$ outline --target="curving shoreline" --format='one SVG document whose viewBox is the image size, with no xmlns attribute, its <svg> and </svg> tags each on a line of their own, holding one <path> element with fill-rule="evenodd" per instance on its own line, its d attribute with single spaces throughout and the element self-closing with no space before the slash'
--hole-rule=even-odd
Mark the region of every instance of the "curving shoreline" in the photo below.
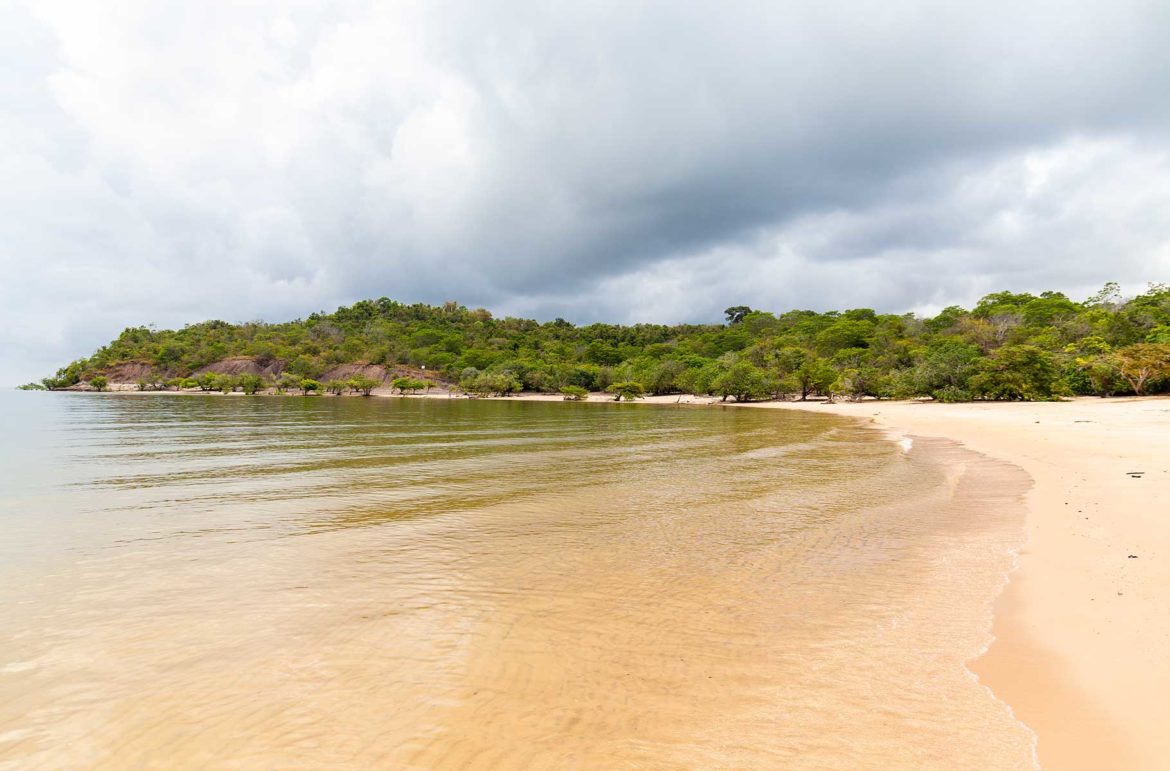
<svg viewBox="0 0 1170 771">
<path fill-rule="evenodd" d="M 1026 495 L 1028 540 L 996 606 L 992 646 L 968 667 L 1038 735 L 1038 755 L 1044 768 L 1162 768 L 1170 750 L 1164 715 L 1170 714 L 1170 617 L 1163 592 L 1170 580 L 1170 432 L 1170 399 L 1153 397 L 1106 400 L 1087 398 L 1058 403 L 935 404 L 874 402 L 828 404 L 762 403 L 755 407 L 811 410 L 865 419 L 899 435 L 946 437 L 985 455 L 1017 464 L 1031 476 L 1035 485 Z"/>
<path fill-rule="evenodd" d="M 5 670 L 0 757 L 19 765 L 231 764 L 458 768 L 493 767 L 1029 768 L 1033 737 L 963 666 L 989 642 L 992 604 L 1023 535 L 1025 473 L 947 441 L 923 439 L 905 453 L 872 426 L 846 417 L 739 410 L 422 401 L 24 398 L 12 395 L 5 412 L 29 410 L 47 443 L 27 442 L 8 494 L 58 490 L 29 498 L 2 586 L 15 611 L 4 619 L 0 669 Z M 77 527 L 60 527 L 59 510 L 72 511 Z M 46 458 L 69 457 L 55 472 Z"/>
<path fill-rule="evenodd" d="M 1060 402 L 936 404 L 919 402 L 761 402 L 738 405 L 700 397 L 648 397 L 646 403 L 710 405 L 758 409 L 790 409 L 848 416 L 877 425 L 892 436 L 949 438 L 974 451 L 1021 467 L 1035 483 L 1025 496 L 1027 541 L 995 606 L 992 643 L 984 655 L 968 663 L 968 668 L 1038 736 L 1038 755 L 1041 767 L 1065 769 L 1161 769 L 1170 755 L 1170 737 L 1164 716 L 1170 713 L 1170 602 L 1163 593 L 1170 582 L 1170 461 L 1170 397 L 1081 398 Z M 519 398 L 556 400 L 560 397 L 528 396 Z"/>
<path fill-rule="evenodd" d="M 702 397 L 650 397 L 642 403 L 804 410 L 851 417 L 880 427 L 893 437 L 933 437 L 950 439 L 971 450 L 1022 468 L 1035 484 L 1025 496 L 1027 543 L 1018 555 L 1017 566 L 996 603 L 991 644 L 984 655 L 968 663 L 968 668 L 1037 735 L 1040 764 L 1049 768 L 1161 768 L 1170 751 L 1164 716 L 1170 709 L 1170 612 L 1162 591 L 1170 582 L 1170 503 L 1170 398 L 1079 399 L 1053 403 L 983 403 L 946 405 L 909 402 L 767 402 L 736 405 Z M 509 400 L 562 401 L 558 395 L 522 395 Z M 400 398 L 449 398 L 446 392 Z"/>
</svg>

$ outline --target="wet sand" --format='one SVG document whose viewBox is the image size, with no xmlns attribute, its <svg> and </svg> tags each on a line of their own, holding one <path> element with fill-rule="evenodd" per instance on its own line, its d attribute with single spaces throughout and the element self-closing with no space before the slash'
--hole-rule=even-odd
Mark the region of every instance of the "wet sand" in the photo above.
<svg viewBox="0 0 1170 771">
<path fill-rule="evenodd" d="M 1022 467 L 1035 482 L 1027 495 L 1028 541 L 997 608 L 994 645 L 971 667 L 1037 734 L 1041 766 L 1056 769 L 1164 769 L 1170 761 L 1170 518 L 1170 398 L 1090 399 L 1059 403 L 947 405 L 873 402 L 828 404 L 770 403 L 753 406 L 855 416 L 872 421 L 894 435 L 949 437 L 974 450 Z"/>
</svg>

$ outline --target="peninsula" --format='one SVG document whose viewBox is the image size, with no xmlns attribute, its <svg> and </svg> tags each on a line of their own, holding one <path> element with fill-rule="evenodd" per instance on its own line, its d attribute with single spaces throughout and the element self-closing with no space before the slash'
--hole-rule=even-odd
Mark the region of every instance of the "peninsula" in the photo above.
<svg viewBox="0 0 1170 771">
<path fill-rule="evenodd" d="M 501 318 L 451 302 L 438 306 L 371 299 L 287 323 L 205 321 L 175 331 L 133 326 L 88 357 L 73 362 L 31 388 L 101 390 L 111 389 L 321 393 L 415 392 L 435 387 L 480 395 L 506 395 L 521 392 L 560 393 L 575 399 L 590 391 L 609 391 L 619 398 L 684 393 L 711 395 L 740 402 L 816 396 L 847 399 L 928 397 L 941 402 L 1047 400 L 1076 395 L 1143 395 L 1170 390 L 1170 286 L 1152 283 L 1144 294 L 1125 299 L 1112 283 L 1090 298 L 1077 302 L 1058 292 L 1028 293 L 998 292 L 985 296 L 971 309 L 951 306 L 930 317 L 878 313 L 868 308 L 823 312 L 792 310 L 777 314 L 744 306 L 729 307 L 724 324 L 573 324 L 561 318 L 543 323 L 527 319 Z"/>
</svg>

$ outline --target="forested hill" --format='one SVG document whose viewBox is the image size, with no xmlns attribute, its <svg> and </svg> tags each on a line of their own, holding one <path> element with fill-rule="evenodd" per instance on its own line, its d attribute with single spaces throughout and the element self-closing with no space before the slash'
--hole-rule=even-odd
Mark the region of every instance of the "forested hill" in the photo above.
<svg viewBox="0 0 1170 771">
<path fill-rule="evenodd" d="M 491 392 L 625 389 L 629 393 L 711 393 L 741 400 L 814 395 L 902 397 L 928 395 L 941 400 L 994 399 L 1050 399 L 1061 395 L 1147 393 L 1170 390 L 1170 285 L 1153 285 L 1142 295 L 1124 299 L 1112 284 L 1093 297 L 1077 302 L 1058 292 L 989 294 L 972 309 L 948 307 L 933 318 L 880 314 L 866 308 L 822 313 L 800 310 L 776 313 L 740 306 L 727 309 L 726 323 L 703 325 L 574 325 L 561 319 L 548 322 L 494 316 L 449 302 L 442 306 L 406 305 L 382 297 L 282 324 L 209 321 L 170 331 L 133 326 L 88 358 L 73 362 L 42 382 L 48 388 L 99 386 L 131 364 L 141 371 L 140 388 L 192 387 L 200 372 L 222 372 L 224 360 L 249 363 L 254 388 L 276 385 L 290 387 L 354 363 L 387 379 L 407 368 L 471 391 Z"/>
</svg>

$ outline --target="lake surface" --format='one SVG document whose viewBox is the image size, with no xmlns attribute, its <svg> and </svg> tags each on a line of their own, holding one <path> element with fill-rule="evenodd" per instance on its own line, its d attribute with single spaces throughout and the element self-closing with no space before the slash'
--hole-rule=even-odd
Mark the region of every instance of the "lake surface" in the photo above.
<svg viewBox="0 0 1170 771">
<path fill-rule="evenodd" d="M 944 443 L 918 441 L 910 452 L 865 426 L 830 416 L 769 410 L 438 399 L 3 393 L 0 403 L 0 768 L 751 768 L 1031 768 L 1032 736 L 963 666 L 989 642 L 990 607 L 1022 538 L 1022 472 Z"/>
</svg>

